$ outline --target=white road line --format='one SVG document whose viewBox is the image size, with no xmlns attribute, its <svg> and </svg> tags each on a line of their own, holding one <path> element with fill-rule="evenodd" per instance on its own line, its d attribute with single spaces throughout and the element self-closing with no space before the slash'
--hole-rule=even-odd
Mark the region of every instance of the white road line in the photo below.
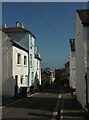
<svg viewBox="0 0 89 120">
<path fill-rule="evenodd" d="M 21 99 L 20 99 L 12 103 L 8 104 L 4 106 L 0 106 L 0 110 L 1 109 L 14 104 L 24 100 L 27 98 L 23 98 Z M 36 94 L 29 95 L 26 97 L 31 97 L 39 93 L 34 93 Z"/>
</svg>

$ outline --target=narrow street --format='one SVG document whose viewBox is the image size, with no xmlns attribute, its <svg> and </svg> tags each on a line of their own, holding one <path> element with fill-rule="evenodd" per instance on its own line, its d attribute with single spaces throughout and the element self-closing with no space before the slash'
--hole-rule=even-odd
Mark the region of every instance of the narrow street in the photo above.
<svg viewBox="0 0 89 120">
<path fill-rule="evenodd" d="M 59 86 L 58 84 L 53 84 L 55 85 L 49 86 L 50 87 L 43 89 L 45 90 L 41 90 L 43 91 L 35 94 L 36 95 L 30 96 L 30 95 L 24 99 L 21 100 L 15 103 L 3 108 L 2 110 L 2 114 L 3 120 L 5 120 L 5 118 L 18 118 L 25 119 L 36 120 L 40 120 L 44 119 L 45 120 L 52 120 L 53 118 L 58 119 L 58 117 L 59 117 L 57 112 L 59 107 L 60 101 Z"/>
</svg>

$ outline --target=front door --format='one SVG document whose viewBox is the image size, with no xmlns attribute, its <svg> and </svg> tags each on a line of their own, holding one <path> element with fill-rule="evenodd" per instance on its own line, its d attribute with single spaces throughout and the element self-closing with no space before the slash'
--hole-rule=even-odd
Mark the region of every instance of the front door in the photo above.
<svg viewBox="0 0 89 120">
<path fill-rule="evenodd" d="M 87 72 L 85 76 L 86 86 L 86 107 L 88 104 L 88 83 L 87 76 Z"/>
<path fill-rule="evenodd" d="M 15 76 L 15 95 L 19 94 L 18 93 L 18 76 Z"/>
</svg>

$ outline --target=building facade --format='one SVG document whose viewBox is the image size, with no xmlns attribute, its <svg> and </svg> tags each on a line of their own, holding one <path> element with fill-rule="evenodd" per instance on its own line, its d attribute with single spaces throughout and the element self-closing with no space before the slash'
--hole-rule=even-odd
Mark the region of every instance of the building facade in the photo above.
<svg viewBox="0 0 89 120">
<path fill-rule="evenodd" d="M 76 92 L 77 98 L 83 107 L 84 109 L 87 106 L 89 106 L 89 10 L 76 10 L 76 25 L 75 42 L 76 58 Z"/>
<path fill-rule="evenodd" d="M 34 88 L 35 90 L 38 89 L 41 84 L 41 62 L 40 64 L 41 61 L 40 54 L 35 53 L 35 62 L 34 60 L 35 64 L 35 69 L 34 74 L 35 72 L 34 76 L 35 74 L 34 78 L 35 76 L 34 84 Z"/>
<path fill-rule="evenodd" d="M 2 96 L 7 97 L 11 97 L 18 94 L 19 93 L 20 93 L 21 86 L 22 87 L 26 87 L 28 86 L 27 82 L 29 81 L 27 80 L 28 74 L 28 51 L 26 50 L 15 42 L 13 42 L 9 36 L 5 33 L 3 31 L 2 36 Z"/>
<path fill-rule="evenodd" d="M 70 74 L 69 85 L 72 91 L 75 91 L 76 89 L 76 82 L 75 69 L 76 69 L 75 66 L 75 39 L 70 39 L 70 59 L 69 57 L 70 61 Z"/>
<path fill-rule="evenodd" d="M 46 69 L 42 70 L 42 84 L 43 86 L 47 86 L 53 83 L 53 71 L 49 68 L 44 68 Z"/>
<path fill-rule="evenodd" d="M 25 29 L 24 28 L 23 23 L 22 22 L 20 27 L 18 21 L 16 24 L 16 27 L 8 28 L 3 28 L 3 31 L 9 35 L 10 37 L 11 35 L 11 40 L 17 43 L 21 46 L 28 51 L 29 51 L 28 54 L 28 78 L 27 76 L 28 80 L 28 92 L 30 90 L 30 86 L 32 86 L 34 82 L 35 77 L 34 79 L 35 74 L 34 76 L 35 73 L 34 72 L 35 67 L 34 64 L 34 59 L 35 55 L 34 51 L 35 47 L 35 36 L 29 31 Z"/>
</svg>

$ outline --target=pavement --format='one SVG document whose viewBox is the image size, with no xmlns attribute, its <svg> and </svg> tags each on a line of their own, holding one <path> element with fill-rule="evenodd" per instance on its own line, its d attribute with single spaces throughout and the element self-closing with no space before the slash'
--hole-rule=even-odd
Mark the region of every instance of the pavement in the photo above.
<svg viewBox="0 0 89 120">
<path fill-rule="evenodd" d="M 70 92 L 68 88 L 64 87 L 62 87 L 61 90 L 62 93 L 61 104 L 60 116 L 60 120 L 89 120 L 89 113 L 85 111 L 77 100 L 76 98 L 72 97 Z"/>
</svg>

